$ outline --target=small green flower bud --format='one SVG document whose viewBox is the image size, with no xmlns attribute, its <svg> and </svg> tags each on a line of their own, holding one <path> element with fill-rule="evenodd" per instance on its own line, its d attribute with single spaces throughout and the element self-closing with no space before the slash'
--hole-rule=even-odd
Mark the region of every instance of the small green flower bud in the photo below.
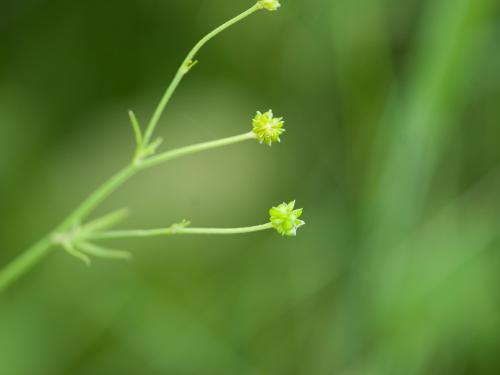
<svg viewBox="0 0 500 375">
<path fill-rule="evenodd" d="M 276 11 L 281 5 L 278 0 L 261 0 L 257 2 L 257 3 L 261 10 L 262 9 L 266 9 L 270 11 Z"/>
<path fill-rule="evenodd" d="M 272 109 L 267 112 L 262 114 L 259 110 L 253 120 L 253 132 L 260 143 L 265 143 L 270 146 L 271 146 L 273 142 L 280 142 L 280 135 L 286 130 L 282 128 L 284 124 L 283 118 L 275 118 L 274 119 Z"/>
<path fill-rule="evenodd" d="M 283 236 L 285 235 L 290 236 L 295 236 L 298 228 L 306 223 L 298 218 L 302 215 L 303 209 L 294 209 L 295 201 L 293 201 L 289 203 L 283 203 L 276 207 L 271 208 L 269 212 L 270 216 L 270 221 L 274 228 Z"/>
</svg>

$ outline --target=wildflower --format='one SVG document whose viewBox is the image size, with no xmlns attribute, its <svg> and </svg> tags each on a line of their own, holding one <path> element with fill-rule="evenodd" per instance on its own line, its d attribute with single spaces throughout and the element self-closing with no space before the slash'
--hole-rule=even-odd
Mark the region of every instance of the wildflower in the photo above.
<svg viewBox="0 0 500 375">
<path fill-rule="evenodd" d="M 262 9 L 266 9 L 270 11 L 276 11 L 281 5 L 278 0 L 261 0 L 257 2 L 258 6 Z"/>
<path fill-rule="evenodd" d="M 289 203 L 283 203 L 276 207 L 271 208 L 269 212 L 270 216 L 270 221 L 274 228 L 283 236 L 285 235 L 290 236 L 295 236 L 298 228 L 306 223 L 298 218 L 302 215 L 303 209 L 294 209 L 295 201 L 293 201 Z"/>
<path fill-rule="evenodd" d="M 273 113 L 271 109 L 267 112 L 262 114 L 259 110 L 253 120 L 253 132 L 257 138 L 260 143 L 265 143 L 270 146 L 271 146 L 273 142 L 280 142 L 280 135 L 286 130 L 282 128 L 284 124 L 283 118 L 277 118 L 273 117 Z"/>
</svg>

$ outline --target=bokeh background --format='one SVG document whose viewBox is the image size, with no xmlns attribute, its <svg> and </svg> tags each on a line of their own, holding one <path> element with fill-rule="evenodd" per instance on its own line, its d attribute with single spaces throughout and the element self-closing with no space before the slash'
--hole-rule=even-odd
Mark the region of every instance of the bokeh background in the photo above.
<svg viewBox="0 0 500 375">
<path fill-rule="evenodd" d="M 163 117 L 158 132 L 165 140 L 164 149 L 247 132 L 255 111 L 271 109 L 288 120 L 282 144 L 269 148 L 251 142 L 188 157 L 147 171 L 130 181 L 99 208 L 94 217 L 125 206 L 133 213 L 123 228 L 163 227 L 187 217 L 197 226 L 244 226 L 265 222 L 269 206 L 296 198 L 307 223 L 296 238 L 281 238 L 272 231 L 232 237 L 184 237 L 116 242 L 113 246 L 133 251 L 135 259 L 129 263 L 96 260 L 90 269 L 59 249 L 0 297 L 0 373 L 9 375 L 100 374 L 290 374 L 325 375 L 499 374 L 500 370 L 500 8 L 499 0 L 285 0 L 277 13 L 260 12 L 215 39 L 199 55 L 200 64 L 187 76 Z M 134 147 L 126 110 L 132 108 L 145 123 L 186 52 L 203 34 L 253 4 L 251 0 L 1 0 L 0 9 L 0 261 L 3 266 L 51 229 L 94 188 L 128 161 Z"/>
</svg>

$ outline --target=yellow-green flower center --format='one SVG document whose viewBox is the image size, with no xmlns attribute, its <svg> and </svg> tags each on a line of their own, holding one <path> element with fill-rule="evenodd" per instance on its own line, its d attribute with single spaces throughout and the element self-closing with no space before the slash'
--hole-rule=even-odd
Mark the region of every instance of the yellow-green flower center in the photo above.
<svg viewBox="0 0 500 375">
<path fill-rule="evenodd" d="M 253 124 L 253 132 L 260 143 L 265 143 L 270 146 L 271 146 L 273 142 L 280 142 L 280 135 L 286 130 L 282 128 L 284 124 L 283 118 L 274 118 L 272 110 L 270 110 L 265 113 L 257 112 L 257 113 L 252 122 Z"/>
<path fill-rule="evenodd" d="M 262 9 L 266 9 L 270 11 L 276 11 L 281 5 L 278 0 L 261 0 L 257 3 L 261 8 Z"/>
<path fill-rule="evenodd" d="M 293 201 L 289 203 L 283 203 L 276 207 L 271 208 L 269 212 L 270 216 L 270 221 L 275 229 L 283 236 L 295 236 L 297 229 L 306 223 L 298 218 L 302 215 L 303 209 L 294 209 L 295 201 Z"/>
</svg>

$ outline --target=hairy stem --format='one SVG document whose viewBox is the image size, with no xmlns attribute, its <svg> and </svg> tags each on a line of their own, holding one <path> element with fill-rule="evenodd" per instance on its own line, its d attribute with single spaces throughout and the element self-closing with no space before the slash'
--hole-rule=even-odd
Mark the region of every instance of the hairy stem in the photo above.
<svg viewBox="0 0 500 375">
<path fill-rule="evenodd" d="M 139 238 L 163 236 L 178 234 L 196 234 L 219 235 L 225 235 L 249 233 L 272 229 L 273 227 L 272 223 L 267 223 L 265 224 L 247 227 L 233 228 L 201 228 L 179 227 L 175 226 L 170 228 L 153 229 L 145 230 L 133 230 L 113 231 L 109 231 L 97 233 L 93 233 L 85 236 L 85 239 L 97 240 L 112 239 L 122 239 Z"/>
</svg>

